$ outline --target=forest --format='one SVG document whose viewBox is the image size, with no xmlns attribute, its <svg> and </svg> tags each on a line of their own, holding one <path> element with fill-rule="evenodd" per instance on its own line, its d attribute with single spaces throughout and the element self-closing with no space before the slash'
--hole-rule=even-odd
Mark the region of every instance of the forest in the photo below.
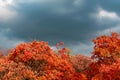
<svg viewBox="0 0 120 80">
<path fill-rule="evenodd" d="M 8 50 L 6 55 L 4 55 L 4 53 L 1 49 L 0 54 L 0 80 L 120 80 L 120 37 L 119 33 L 113 32 L 112 31 L 111 35 L 103 35 L 96 37 L 98 38 L 93 39 L 94 46 L 93 47 L 93 51 L 89 53 L 92 55 L 90 57 L 79 53 L 80 54 L 72 54 L 70 49 L 67 47 L 63 47 L 65 43 L 61 42 L 56 44 L 56 50 L 53 50 L 49 44 L 48 43 L 48 42 L 43 41 L 39 41 L 35 40 L 31 42 L 22 43 L 16 46 L 15 48 L 11 49 Z"/>
</svg>

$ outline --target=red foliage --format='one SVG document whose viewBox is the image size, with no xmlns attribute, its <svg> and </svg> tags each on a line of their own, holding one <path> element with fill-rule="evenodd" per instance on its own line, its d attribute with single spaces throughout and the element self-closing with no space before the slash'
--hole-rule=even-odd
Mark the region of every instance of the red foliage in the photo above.
<svg viewBox="0 0 120 80">
<path fill-rule="evenodd" d="M 77 54 L 73 56 L 72 56 L 70 60 L 73 66 L 77 72 L 82 72 L 87 69 L 92 62 L 92 59 L 88 57 L 81 54 Z"/>
<path fill-rule="evenodd" d="M 92 54 L 92 58 L 93 58 L 95 63 L 90 65 L 89 69 L 90 67 L 90 69 L 86 71 L 88 76 L 90 80 L 92 79 L 93 80 L 114 80 L 112 79 L 116 80 L 120 80 L 120 38 L 119 34 L 115 33 L 112 33 L 111 36 L 104 35 L 97 38 L 93 40 L 94 44 L 95 44 L 93 53 Z"/>
<path fill-rule="evenodd" d="M 24 80 L 28 79 L 33 80 L 72 80 L 77 80 L 81 78 L 81 80 L 86 80 L 86 78 L 84 74 L 82 74 L 75 72 L 75 70 L 72 65 L 68 60 L 68 59 L 64 59 L 62 54 L 65 54 L 67 49 L 65 48 L 63 48 L 57 52 L 61 53 L 59 54 L 55 53 L 50 47 L 47 42 L 40 41 L 42 42 L 36 41 L 32 41 L 34 42 L 24 43 L 19 45 L 4 58 L 1 58 L 1 62 L 0 67 L 1 65 L 0 74 L 0 79 L 5 80 Z M 67 54 L 66 57 L 67 58 Z"/>
<path fill-rule="evenodd" d="M 92 54 L 91 58 L 80 54 L 72 55 L 71 56 L 70 51 L 69 49 L 65 47 L 66 48 L 63 47 L 64 43 L 62 42 L 56 44 L 57 51 L 55 51 L 49 46 L 47 42 L 41 41 L 36 41 L 25 43 L 23 43 L 19 45 L 12 50 L 11 49 L 5 57 L 0 50 L 0 80 L 120 80 L 120 35 L 116 33 L 112 33 L 111 36 L 107 36 L 107 35 L 100 36 L 93 40 L 94 44 L 95 44 L 93 53 Z"/>
</svg>

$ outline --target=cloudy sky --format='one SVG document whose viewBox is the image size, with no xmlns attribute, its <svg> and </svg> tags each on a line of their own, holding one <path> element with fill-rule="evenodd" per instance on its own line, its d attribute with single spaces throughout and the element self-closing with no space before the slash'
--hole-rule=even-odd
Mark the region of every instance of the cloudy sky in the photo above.
<svg viewBox="0 0 120 80">
<path fill-rule="evenodd" d="M 3 49 L 10 48 L 12 48 L 19 44 L 19 43 L 31 41 L 35 39 L 40 40 L 48 41 L 50 45 L 54 47 L 56 43 L 61 41 L 65 43 L 65 46 L 70 47 L 68 48 L 72 49 L 73 53 L 81 53 L 86 55 L 90 55 L 90 53 L 92 50 L 93 45 L 91 41 L 94 38 L 99 35 L 105 34 L 109 34 L 112 31 L 120 32 L 120 0 L 103 0 L 105 1 L 99 0 L 49 0 L 0 0 L 0 45 L 1 45 Z"/>
</svg>

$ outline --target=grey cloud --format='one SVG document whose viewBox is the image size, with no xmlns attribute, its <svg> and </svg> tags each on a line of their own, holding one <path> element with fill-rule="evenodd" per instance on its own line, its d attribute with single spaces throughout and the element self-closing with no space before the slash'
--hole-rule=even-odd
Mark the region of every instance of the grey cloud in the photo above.
<svg viewBox="0 0 120 80">
<path fill-rule="evenodd" d="M 24 4 L 20 7 L 19 11 L 22 15 L 23 13 L 24 18 L 21 20 L 10 26 L 12 26 L 13 33 L 16 37 L 21 38 L 27 39 L 28 37 L 33 38 L 35 38 L 47 40 L 49 41 L 50 39 L 55 40 L 62 40 L 66 42 L 70 41 L 79 41 L 83 39 L 84 41 L 84 39 L 90 37 L 87 35 L 89 32 L 89 35 L 92 34 L 92 30 L 94 30 L 94 25 L 96 25 L 92 23 L 95 23 L 89 18 L 89 14 L 90 12 L 92 9 L 92 7 L 89 7 L 91 10 L 88 9 L 89 10 L 80 9 L 80 11 L 78 6 L 76 11 L 76 7 L 73 6 L 73 2 L 72 0 L 70 1 L 62 1 L 61 3 L 57 3 L 52 5 L 50 4 L 46 5 L 32 4 Z M 71 9 L 73 10 L 73 12 L 66 14 L 60 14 L 54 11 L 57 11 L 57 7 L 58 9 L 62 8 Z M 88 6 L 86 5 L 87 6 L 83 8 L 87 8 Z M 79 16 L 79 19 L 75 19 L 78 18 Z"/>
<path fill-rule="evenodd" d="M 90 15 L 92 14 L 96 14 L 98 10 L 99 6 L 100 7 L 108 11 L 116 12 L 119 15 L 118 7 L 117 6 L 119 6 L 118 0 L 115 1 L 111 0 L 102 1 L 96 0 L 90 0 L 92 1 L 86 0 L 63 0 L 57 1 L 59 0 L 54 0 L 47 2 L 49 0 L 45 0 L 40 2 L 36 0 L 33 2 L 32 3 L 33 0 L 26 2 L 23 1 L 23 2 L 19 0 L 19 2 L 15 2 L 17 6 L 17 7 L 12 8 L 20 15 L 13 20 L 12 20 L 8 23 L 0 23 L 0 28 L 4 28 L 2 27 L 3 25 L 5 29 L 10 29 L 7 33 L 3 33 L 9 38 L 12 38 L 16 40 L 27 41 L 29 41 L 35 39 L 48 41 L 49 43 L 53 45 L 58 42 L 61 41 L 66 42 L 64 43 L 68 45 L 78 43 L 85 44 L 83 45 L 81 45 L 81 47 L 85 45 L 88 46 L 86 45 L 91 45 L 91 43 L 90 41 L 95 37 L 96 37 L 97 32 L 110 28 L 111 28 L 116 25 L 118 25 L 118 22 L 110 20 L 104 19 L 104 22 L 100 23 L 98 23 L 97 18 L 94 18 Z M 77 2 L 75 4 L 75 1 L 79 1 Z M 115 6 L 110 6 L 113 5 Z"/>
</svg>

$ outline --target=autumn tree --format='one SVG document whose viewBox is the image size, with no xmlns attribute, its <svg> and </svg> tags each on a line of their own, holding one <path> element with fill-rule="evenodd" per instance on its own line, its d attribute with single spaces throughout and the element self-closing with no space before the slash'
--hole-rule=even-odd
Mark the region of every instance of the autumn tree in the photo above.
<svg viewBox="0 0 120 80">
<path fill-rule="evenodd" d="M 6 56 L 2 55 L 0 55 L 0 80 L 120 80 L 120 35 L 117 33 L 111 33 L 111 35 L 103 35 L 96 38 L 93 41 L 95 45 L 92 54 L 91 58 L 80 54 L 72 55 L 70 49 L 65 47 L 59 47 L 64 45 L 64 43 L 62 42 L 56 44 L 57 51 L 53 50 L 49 45 L 48 42 L 40 41 L 35 41 L 26 43 L 22 43 L 15 47 L 14 49 L 10 50 Z M 2 54 L 3 52 L 1 51 L 0 53 Z"/>
<path fill-rule="evenodd" d="M 92 52 L 92 57 L 94 60 L 94 64 L 93 62 L 89 68 L 91 68 L 88 71 L 89 75 L 88 73 L 89 79 L 92 78 L 92 80 L 114 80 L 112 79 L 117 80 L 119 80 L 120 78 L 120 62 L 119 64 L 120 60 L 120 35 L 117 33 L 113 33 L 115 32 L 111 33 L 111 36 L 107 36 L 107 35 L 100 36 L 93 40 L 94 44 L 95 44 L 93 54 Z"/>
<path fill-rule="evenodd" d="M 67 48 L 63 48 L 58 51 L 58 53 L 57 53 L 53 50 L 51 48 L 48 44 L 47 42 L 41 41 L 32 41 L 34 42 L 23 43 L 17 46 L 11 51 L 8 54 L 8 55 L 0 59 L 0 79 L 5 80 L 76 80 L 80 79 L 83 80 L 87 80 L 86 76 L 83 74 L 76 72 L 74 68 L 67 58 L 69 58 L 64 54 L 68 53 L 68 52 Z"/>
<path fill-rule="evenodd" d="M 76 71 L 77 72 L 84 72 L 84 70 L 85 70 L 90 66 L 88 65 L 92 64 L 92 59 L 91 58 L 81 54 L 76 54 L 70 57 L 72 58 L 70 60 L 72 64 Z"/>
</svg>

